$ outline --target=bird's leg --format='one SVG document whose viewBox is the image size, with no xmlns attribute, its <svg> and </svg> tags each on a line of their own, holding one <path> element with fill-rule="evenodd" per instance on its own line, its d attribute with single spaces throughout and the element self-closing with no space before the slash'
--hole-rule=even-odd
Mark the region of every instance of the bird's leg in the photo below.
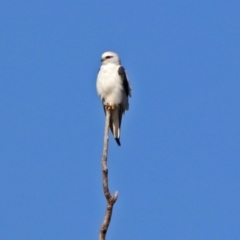
<svg viewBox="0 0 240 240">
<path fill-rule="evenodd" d="M 113 110 L 114 110 L 115 106 L 108 103 L 105 105 L 106 110 L 110 111 Z"/>
</svg>

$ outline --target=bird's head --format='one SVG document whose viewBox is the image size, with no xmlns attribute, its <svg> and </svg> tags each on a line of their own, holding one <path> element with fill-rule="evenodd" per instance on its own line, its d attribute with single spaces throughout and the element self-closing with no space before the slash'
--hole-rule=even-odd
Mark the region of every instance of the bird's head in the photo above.
<svg viewBox="0 0 240 240">
<path fill-rule="evenodd" d="M 120 59 L 117 53 L 113 52 L 109 52 L 111 51 L 107 52 L 106 52 L 102 54 L 101 59 L 102 64 L 106 64 L 111 63 L 115 64 L 120 65 Z"/>
</svg>

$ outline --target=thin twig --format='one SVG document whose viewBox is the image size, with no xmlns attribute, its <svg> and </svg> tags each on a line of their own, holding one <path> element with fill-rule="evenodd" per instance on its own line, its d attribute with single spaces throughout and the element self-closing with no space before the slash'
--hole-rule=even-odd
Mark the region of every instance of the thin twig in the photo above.
<svg viewBox="0 0 240 240">
<path fill-rule="evenodd" d="M 113 195 L 110 194 L 108 186 L 108 169 L 107 165 L 108 147 L 108 134 L 110 121 L 110 117 L 111 113 L 109 109 L 108 111 L 106 108 L 106 119 L 104 135 L 104 143 L 102 161 L 102 167 L 103 185 L 104 195 L 105 195 L 107 202 L 107 206 L 105 216 L 101 227 L 100 230 L 99 240 L 105 240 L 107 231 L 110 223 L 113 209 L 113 206 L 116 201 L 118 196 L 118 192 L 114 192 L 116 193 Z"/>
</svg>

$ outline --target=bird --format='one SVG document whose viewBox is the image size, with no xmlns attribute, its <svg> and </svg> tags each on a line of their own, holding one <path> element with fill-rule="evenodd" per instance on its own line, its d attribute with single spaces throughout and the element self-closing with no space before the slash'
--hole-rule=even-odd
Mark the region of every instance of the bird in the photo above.
<svg viewBox="0 0 240 240">
<path fill-rule="evenodd" d="M 131 97 L 131 91 L 132 91 L 126 72 L 124 68 L 121 64 L 121 61 L 117 53 L 111 51 L 107 51 L 102 54 L 101 59 L 101 63 L 102 63 L 97 76 L 96 86 L 97 92 L 102 102 L 105 114 L 106 114 L 106 110 L 111 111 L 110 122 L 109 126 L 114 137 L 118 145 L 121 146 L 120 139 L 120 132 L 121 126 L 122 116 L 126 110 L 129 110 L 129 97 Z"/>
</svg>

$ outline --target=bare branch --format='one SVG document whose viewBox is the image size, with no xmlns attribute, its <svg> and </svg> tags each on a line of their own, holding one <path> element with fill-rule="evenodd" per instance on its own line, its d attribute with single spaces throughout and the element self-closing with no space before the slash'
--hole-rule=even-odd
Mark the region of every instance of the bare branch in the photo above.
<svg viewBox="0 0 240 240">
<path fill-rule="evenodd" d="M 101 227 L 100 230 L 99 240 L 105 240 L 107 231 L 110 223 L 113 209 L 113 206 L 116 201 L 118 196 L 118 192 L 114 192 L 116 193 L 113 195 L 110 194 L 108 186 L 108 169 L 107 165 L 108 147 L 108 136 L 110 120 L 111 110 L 106 109 L 106 119 L 104 135 L 104 143 L 102 161 L 102 167 L 103 185 L 104 195 L 105 195 L 107 202 L 107 206 L 105 216 Z"/>
</svg>

